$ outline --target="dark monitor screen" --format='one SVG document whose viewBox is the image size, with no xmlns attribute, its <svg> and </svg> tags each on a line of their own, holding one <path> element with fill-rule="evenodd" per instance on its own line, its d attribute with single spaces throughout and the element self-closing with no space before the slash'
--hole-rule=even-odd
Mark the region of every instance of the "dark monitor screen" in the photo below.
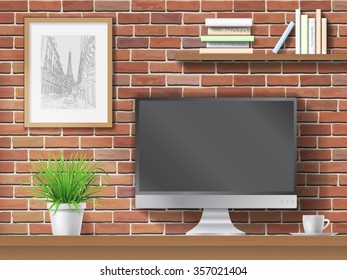
<svg viewBox="0 0 347 280">
<path fill-rule="evenodd" d="M 246 99 L 215 99 L 137 99 L 136 110 L 137 117 L 136 146 L 136 178 L 138 190 L 142 192 L 213 192 L 233 194 L 291 194 L 295 192 L 296 181 L 296 104 L 295 99 L 258 99 L 254 98 Z"/>
</svg>

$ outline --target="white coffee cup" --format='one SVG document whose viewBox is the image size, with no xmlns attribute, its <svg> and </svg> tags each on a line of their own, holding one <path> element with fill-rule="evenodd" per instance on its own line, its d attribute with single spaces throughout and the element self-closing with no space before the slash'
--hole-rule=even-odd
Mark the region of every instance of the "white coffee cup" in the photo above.
<svg viewBox="0 0 347 280">
<path fill-rule="evenodd" d="M 303 225 L 305 233 L 313 234 L 317 234 L 322 233 L 323 230 L 329 226 L 330 222 L 330 220 L 324 218 L 324 215 L 303 215 Z M 326 225 L 323 224 L 326 222 Z"/>
</svg>

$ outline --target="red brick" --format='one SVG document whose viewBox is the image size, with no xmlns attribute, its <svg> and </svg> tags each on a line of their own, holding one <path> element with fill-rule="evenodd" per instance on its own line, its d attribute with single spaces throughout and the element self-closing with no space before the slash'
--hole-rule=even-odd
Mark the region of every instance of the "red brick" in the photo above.
<svg viewBox="0 0 347 280">
<path fill-rule="evenodd" d="M 346 173 L 347 169 L 347 163 L 341 162 L 321 162 L 320 165 L 320 172 L 323 173 Z"/>
<path fill-rule="evenodd" d="M 269 34 L 268 26 L 263 26 L 259 25 L 257 26 L 252 26 L 251 29 L 251 34 L 255 36 L 268 36 Z"/>
<path fill-rule="evenodd" d="M 302 122 L 312 122 L 314 123 L 318 121 L 318 113 L 314 112 L 299 112 L 297 115 L 297 120 L 299 123 Z"/>
<path fill-rule="evenodd" d="M 112 146 L 112 138 L 110 137 L 82 137 L 81 140 L 81 147 L 84 148 L 111 148 Z"/>
<path fill-rule="evenodd" d="M 12 199 L 1 199 L 0 209 L 3 210 L 26 210 L 28 207 L 28 203 L 26 199 L 16 199 L 10 198 Z"/>
<path fill-rule="evenodd" d="M 148 63 L 146 62 L 117 62 L 113 64 L 113 71 L 119 73 L 148 73 Z"/>
<path fill-rule="evenodd" d="M 320 137 L 319 140 L 319 147 L 322 148 L 343 148 L 347 147 L 347 137 Z"/>
<path fill-rule="evenodd" d="M 340 86 L 347 85 L 347 76 L 345 75 L 333 75 L 333 85 L 338 86 Z"/>
<path fill-rule="evenodd" d="M 128 50 L 113 50 L 113 60 L 119 61 L 123 61 L 130 60 L 130 51 Z"/>
<path fill-rule="evenodd" d="M 215 71 L 215 64 L 213 63 L 201 63 L 188 62 L 184 63 L 184 73 L 214 73 Z"/>
<path fill-rule="evenodd" d="M 42 148 L 43 146 L 43 137 L 34 137 L 30 136 L 28 137 L 13 137 L 12 139 L 13 147 L 16 148 Z"/>
<path fill-rule="evenodd" d="M 294 232 L 298 232 L 299 230 L 299 226 L 296 224 L 267 224 L 267 234 L 271 235 L 272 234 L 288 234 Z"/>
<path fill-rule="evenodd" d="M 327 86 L 331 85 L 331 76 L 329 75 L 302 75 L 301 77 L 300 75 L 300 80 L 301 86 Z"/>
<path fill-rule="evenodd" d="M 0 165 L 0 173 L 13 173 L 14 171 L 14 163 L 12 162 L 2 162 Z M 0 190 L 0 192 L 2 188 L 1 186 Z"/>
<path fill-rule="evenodd" d="M 205 42 L 201 42 L 201 39 L 199 38 L 183 38 L 183 48 L 185 49 L 189 49 L 202 48 L 206 47 L 206 43 Z"/>
<path fill-rule="evenodd" d="M 253 20 L 254 23 L 257 24 L 264 24 L 264 23 L 268 24 L 273 23 L 277 24 L 281 24 L 285 23 L 285 14 L 283 13 L 254 13 Z"/>
<path fill-rule="evenodd" d="M 174 63 L 170 62 L 168 63 L 162 62 L 158 62 L 160 63 L 151 63 L 150 66 L 150 72 L 153 73 L 182 73 L 182 64 L 180 63 Z"/>
<path fill-rule="evenodd" d="M 132 78 L 132 85 L 135 86 L 142 86 L 146 85 L 151 86 L 160 86 L 165 85 L 165 76 L 163 75 L 149 75 L 151 76 L 145 75 L 133 75 Z"/>
<path fill-rule="evenodd" d="M 315 125 L 312 124 L 308 125 L 300 125 L 300 133 L 302 136 L 315 135 L 330 135 L 331 133 L 331 126 L 329 125 Z"/>
<path fill-rule="evenodd" d="M 347 185 L 347 176 L 345 175 L 340 175 L 339 178 L 339 182 L 340 186 L 344 186 Z M 344 160 L 346 160 L 346 155 L 345 153 Z"/>
<path fill-rule="evenodd" d="M 253 63 L 254 62 L 250 63 L 250 72 L 253 73 L 280 73 L 281 71 L 281 63 L 272 62 L 270 63 L 261 62 Z M 248 66 L 247 69 L 248 71 Z"/>
<path fill-rule="evenodd" d="M 16 223 L 28 223 L 32 222 L 34 223 L 43 222 L 44 216 L 42 212 L 14 212 L 13 215 L 13 222 Z"/>
<path fill-rule="evenodd" d="M 110 175 L 108 179 L 109 180 L 107 180 L 103 178 L 102 180 L 103 182 L 101 183 L 105 184 L 118 185 L 129 186 L 133 185 L 133 176 L 132 174 L 128 174 L 126 175 Z"/>
<path fill-rule="evenodd" d="M 327 210 L 331 209 L 331 200 L 329 199 L 301 199 L 300 202 L 300 209 L 303 210 Z"/>
<path fill-rule="evenodd" d="M 1 37 L 0 40 L 0 47 L 3 48 L 13 48 L 13 38 L 11 37 Z M 5 57 L 4 58 L 2 53 L 5 51 L 3 50 L 1 50 L 0 55 L 1 59 L 4 60 L 10 60 L 9 56 Z"/>
<path fill-rule="evenodd" d="M 297 186 L 297 195 L 300 197 L 317 197 L 318 195 L 318 187 L 313 186 Z"/>
<path fill-rule="evenodd" d="M 126 0 L 122 1 L 106 0 L 95 0 L 95 11 L 113 11 L 111 12 L 118 11 L 129 11 L 130 9 L 130 1 Z"/>
<path fill-rule="evenodd" d="M 129 150 L 123 149 L 120 149 L 116 150 L 96 150 L 95 153 L 95 159 L 98 160 L 129 160 L 130 158 L 130 154 Z"/>
<path fill-rule="evenodd" d="M 154 24 L 181 24 L 182 18 L 182 14 L 178 13 L 152 13 L 151 16 L 151 23 Z"/>
<path fill-rule="evenodd" d="M 111 224 L 97 223 L 95 226 L 95 232 L 96 234 L 119 235 L 129 235 L 130 233 L 130 225 L 128 224 Z"/>
<path fill-rule="evenodd" d="M 267 78 L 267 85 L 270 86 L 279 86 L 283 85 L 292 86 L 297 86 L 298 84 L 298 76 L 290 75 L 268 75 Z"/>
<path fill-rule="evenodd" d="M 166 224 L 165 234 L 168 235 L 180 235 L 184 234 L 188 231 L 195 227 L 197 225 L 195 224 Z"/>
<path fill-rule="evenodd" d="M 89 135 L 93 135 L 94 131 L 93 128 L 63 128 L 63 135 L 65 136 L 69 135 L 68 136 L 76 135 L 74 136 Z"/>
<path fill-rule="evenodd" d="M 320 115 L 320 122 L 325 123 L 329 123 L 334 122 L 338 123 L 338 122 L 342 123 L 347 122 L 347 112 L 321 112 Z"/>
<path fill-rule="evenodd" d="M 0 222 L 3 223 L 10 223 L 11 221 L 11 213 L 9 212 L 0 212 Z"/>
<path fill-rule="evenodd" d="M 249 10 L 256 11 L 265 11 L 265 1 L 258 0 L 252 1 L 235 0 L 234 3 L 234 11 L 251 11 Z"/>
<path fill-rule="evenodd" d="M 271 25 L 270 28 L 270 36 L 281 36 L 284 32 L 286 28 L 286 26 L 278 25 Z M 295 36 L 295 29 L 294 29 L 290 32 L 289 36 L 290 36 L 288 39 Z"/>
<path fill-rule="evenodd" d="M 131 112 L 118 112 L 114 113 L 116 114 L 116 119 L 118 123 L 128 123 L 135 122 L 135 113 Z"/>
<path fill-rule="evenodd" d="M 213 88 L 187 88 L 187 87 L 183 89 L 183 94 L 185 98 L 211 98 L 215 97 L 215 89 Z"/>
<path fill-rule="evenodd" d="M 184 23 L 187 24 L 204 24 L 206 18 L 212 18 L 216 17 L 212 14 L 210 13 L 185 13 L 184 16 Z"/>
<path fill-rule="evenodd" d="M 252 89 L 250 88 L 217 88 L 217 96 L 220 97 L 252 97 Z"/>
<path fill-rule="evenodd" d="M 123 198 L 119 199 L 120 198 L 116 199 L 97 199 L 95 208 L 97 209 L 95 210 L 126 210 L 130 209 L 130 200 L 128 199 Z"/>
<path fill-rule="evenodd" d="M 118 148 L 122 148 L 126 147 L 133 148 L 135 147 L 135 137 L 129 136 L 117 136 L 119 137 L 114 137 L 114 147 Z"/>
<path fill-rule="evenodd" d="M 59 1 L 30 1 L 30 11 L 60 11 L 61 9 L 61 2 Z"/>
<path fill-rule="evenodd" d="M 343 124 L 334 124 L 333 127 L 333 135 L 346 135 L 347 133 L 347 125 Z"/>
<path fill-rule="evenodd" d="M 335 87 L 333 88 L 321 88 L 320 91 L 320 96 L 322 99 L 329 98 L 329 99 L 336 98 L 347 98 L 347 88 L 343 87 Z"/>
<path fill-rule="evenodd" d="M 154 26 L 146 25 L 142 26 L 138 25 L 140 26 L 135 26 L 135 36 L 166 36 L 166 28 L 165 26 L 153 25 Z"/>
<path fill-rule="evenodd" d="M 9 13 L 1 12 L 1 14 L 0 23 L 4 23 L 9 24 L 14 23 L 14 13 Z"/>
<path fill-rule="evenodd" d="M 334 62 L 322 62 L 318 64 L 318 72 L 321 73 L 342 73 L 346 72 L 347 63 L 342 62 L 338 63 Z"/>
<path fill-rule="evenodd" d="M 10 148 L 11 146 L 11 138 L 9 137 L 0 137 L 0 147 L 3 148 Z"/>
<path fill-rule="evenodd" d="M 202 1 L 201 4 L 202 4 L 201 9 L 203 11 L 232 11 L 233 9 L 233 1 L 219 1 L 213 0 L 215 1 Z"/>
<path fill-rule="evenodd" d="M 333 209 L 336 210 L 343 210 L 347 209 L 347 199 L 343 199 L 335 198 L 335 200 L 334 198 L 332 202 L 333 206 Z"/>
<path fill-rule="evenodd" d="M 130 76 L 128 75 L 113 75 L 113 81 L 112 79 L 113 86 L 129 86 L 130 84 Z"/>
<path fill-rule="evenodd" d="M 9 63 L 0 63 L 0 73 L 8 74 L 11 73 L 11 64 Z"/>
<path fill-rule="evenodd" d="M 139 0 L 133 0 L 132 3 L 132 11 L 165 11 L 165 1 L 163 0 L 151 0 L 147 1 Z"/>
<path fill-rule="evenodd" d="M 275 0 L 273 1 L 267 1 L 267 10 L 270 11 L 292 11 L 299 8 L 299 6 L 298 1 L 287 1 Z M 301 4 L 303 2 L 302 0 Z"/>
<path fill-rule="evenodd" d="M 265 84 L 265 76 L 263 75 L 235 75 L 234 78 L 234 82 L 235 86 L 264 86 Z"/>
<path fill-rule="evenodd" d="M 278 38 L 256 37 L 253 43 L 253 48 L 273 48 L 277 42 L 278 40 Z"/>
<path fill-rule="evenodd" d="M 339 103 L 339 110 L 342 111 L 346 111 L 347 109 L 347 101 L 345 100 L 340 100 Z"/>
<path fill-rule="evenodd" d="M 131 226 L 132 230 L 132 234 L 163 234 L 164 232 L 164 225 L 162 224 L 132 224 Z"/>
<path fill-rule="evenodd" d="M 66 11 L 93 11 L 94 7 L 93 6 L 93 1 L 85 0 L 80 0 L 74 1 L 64 0 L 63 3 L 63 10 Z"/>
<path fill-rule="evenodd" d="M 149 97 L 149 89 L 147 88 L 119 88 L 118 91 L 118 98 L 127 98 L 125 99 L 134 98 L 144 98 Z"/>
<path fill-rule="evenodd" d="M 315 111 L 336 111 L 337 109 L 337 101 L 335 100 L 308 100 L 307 103 L 307 110 L 310 111 L 310 110 Z"/>
<path fill-rule="evenodd" d="M 132 50 L 132 60 L 139 61 L 139 60 L 148 61 L 164 61 L 165 59 L 165 50 Z"/>
<path fill-rule="evenodd" d="M 0 224 L 0 235 L 26 235 L 28 234 L 27 229 L 27 225 L 25 224 Z M 1 1 L 0 3 L 2 3 Z"/>
<path fill-rule="evenodd" d="M 265 225 L 263 224 L 235 224 L 235 227 L 244 232 L 247 234 L 252 235 L 264 235 L 265 233 Z"/>
<path fill-rule="evenodd" d="M 24 84 L 24 76 L 22 75 L 17 75 L 13 76 L 7 75 L 0 75 L 0 85 L 5 86 L 23 86 Z"/>
<path fill-rule="evenodd" d="M 117 41 L 117 47 L 120 48 L 147 48 L 148 46 L 148 38 L 118 38 Z"/>
<path fill-rule="evenodd" d="M 248 64 L 246 63 L 217 63 L 217 73 L 248 73 Z M 186 63 L 185 64 L 186 66 Z"/>
<path fill-rule="evenodd" d="M 181 42 L 181 38 L 151 38 L 150 43 L 150 47 L 153 48 L 180 48 Z"/>
<path fill-rule="evenodd" d="M 119 25 L 117 26 L 113 26 L 112 31 L 113 29 L 113 36 L 133 36 L 134 33 L 133 30 L 134 29 L 133 26 L 125 26 Z"/>
<path fill-rule="evenodd" d="M 122 211 L 124 212 L 114 212 L 114 221 L 116 222 L 120 222 L 125 223 L 123 222 L 140 223 L 144 223 L 148 222 L 148 212 L 146 211 L 134 211 L 126 212 Z"/>
<path fill-rule="evenodd" d="M 250 219 L 252 223 L 267 222 L 280 222 L 281 220 L 281 213 L 279 212 L 266 212 L 262 211 L 260 212 L 251 212 L 250 215 Z"/>
<path fill-rule="evenodd" d="M 297 172 L 300 173 L 318 173 L 319 169 L 319 164 L 317 163 L 299 162 L 297 164 Z"/>
<path fill-rule="evenodd" d="M 148 24 L 149 22 L 149 14 L 147 13 L 138 13 L 140 14 L 134 13 L 119 13 L 118 16 L 118 24 Z"/>
<path fill-rule="evenodd" d="M 325 185 L 337 185 L 337 176 L 335 175 L 308 175 L 307 178 L 307 184 L 310 185 L 324 186 Z"/>
<path fill-rule="evenodd" d="M 301 150 L 300 152 L 300 156 L 301 160 L 309 160 L 307 161 L 316 160 L 321 160 L 319 161 L 326 160 L 331 160 L 331 151 L 329 150 Z"/>
<path fill-rule="evenodd" d="M 134 198 L 135 196 L 135 188 L 133 187 L 117 187 L 117 194 L 119 198 Z M 120 165 L 123 164 L 128 164 L 126 163 L 120 163 Z"/>
<path fill-rule="evenodd" d="M 233 76 L 229 75 L 203 75 L 201 78 L 201 82 L 203 86 L 229 86 L 233 84 Z"/>
<path fill-rule="evenodd" d="M 134 173 L 135 171 L 135 164 L 131 162 L 119 162 L 118 165 L 119 173 Z"/>
<path fill-rule="evenodd" d="M 170 98 L 178 98 L 182 97 L 182 89 L 180 88 L 173 88 L 169 87 L 171 88 L 151 88 L 151 97 L 154 98 L 161 98 L 165 97 Z"/>
<path fill-rule="evenodd" d="M 167 78 L 167 84 L 170 85 L 199 85 L 199 76 L 197 75 L 168 75 Z"/>
<path fill-rule="evenodd" d="M 0 1 L 0 11 L 27 11 L 27 1 L 24 1 L 19 0 L 15 1 Z"/>
<path fill-rule="evenodd" d="M 301 62 L 300 64 L 292 62 L 284 62 L 283 65 L 283 73 L 316 73 L 316 63 L 308 62 Z"/>
<path fill-rule="evenodd" d="M 112 213 L 108 212 L 93 212 L 85 211 L 83 217 L 83 223 L 108 223 L 112 222 Z"/>
<path fill-rule="evenodd" d="M 308 98 L 318 98 L 318 88 L 286 88 L 287 97 Z"/>
<path fill-rule="evenodd" d="M 47 137 L 45 141 L 45 147 L 48 148 L 64 147 L 67 148 L 75 148 L 79 147 L 79 141 L 78 137 Z"/>
<path fill-rule="evenodd" d="M 27 135 L 28 133 L 28 129 L 24 127 L 22 126 L 24 125 L 12 125 L 7 124 L 3 125 L 0 125 L 0 135 Z"/>
<path fill-rule="evenodd" d="M 168 0 L 167 3 L 167 11 L 199 11 L 200 9 L 200 2 L 198 1 L 182 1 L 178 0 L 172 1 L 173 0 Z"/>
<path fill-rule="evenodd" d="M 60 135 L 61 133 L 61 128 L 30 128 L 30 135 Z"/>
<path fill-rule="evenodd" d="M 13 113 L 11 112 L 0 112 L 0 123 L 12 123 L 13 121 Z"/>
<path fill-rule="evenodd" d="M 306 1 L 300 1 L 300 7 L 302 11 L 315 11 L 316 9 L 320 9 L 323 11 L 330 11 L 331 9 L 331 2 L 334 2 L 329 0 L 310 1 L 304 0 Z M 339 1 L 341 0 L 337 0 Z"/>
<path fill-rule="evenodd" d="M 339 37 L 328 37 L 328 44 L 329 48 L 346 48 L 347 46 L 347 38 Z M 329 20 L 328 22 L 330 23 Z"/>
<path fill-rule="evenodd" d="M 22 37 L 19 37 L 15 38 L 15 48 L 18 49 L 23 49 L 24 47 L 24 38 Z"/>
<path fill-rule="evenodd" d="M 314 137 L 297 137 L 297 146 L 300 148 L 312 148 L 316 147 L 316 138 Z"/>
<path fill-rule="evenodd" d="M 169 36 L 188 37 L 192 37 L 192 36 L 196 37 L 200 36 L 200 31 L 198 26 L 169 26 L 168 29 L 168 34 Z"/>
<path fill-rule="evenodd" d="M 253 91 L 253 96 L 256 97 L 285 97 L 285 89 L 283 88 L 277 88 L 279 87 L 273 88 L 265 88 L 259 87 L 261 88 L 254 88 Z"/>
</svg>

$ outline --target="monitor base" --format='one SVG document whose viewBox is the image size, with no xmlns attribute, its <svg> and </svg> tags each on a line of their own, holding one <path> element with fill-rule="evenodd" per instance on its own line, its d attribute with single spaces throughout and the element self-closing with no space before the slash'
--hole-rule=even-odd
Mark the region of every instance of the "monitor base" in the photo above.
<svg viewBox="0 0 347 280">
<path fill-rule="evenodd" d="M 229 216 L 229 212 L 227 208 L 221 209 L 208 208 L 203 210 L 202 216 L 200 222 L 192 229 L 185 234 L 188 235 L 245 235 L 245 233 L 237 229 L 233 224 Z"/>
</svg>

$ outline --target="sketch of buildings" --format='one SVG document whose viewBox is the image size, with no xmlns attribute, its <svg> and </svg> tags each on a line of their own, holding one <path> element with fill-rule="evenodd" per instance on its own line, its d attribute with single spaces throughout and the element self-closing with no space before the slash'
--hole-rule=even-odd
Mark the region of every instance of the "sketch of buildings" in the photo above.
<svg viewBox="0 0 347 280">
<path fill-rule="evenodd" d="M 96 107 L 96 91 L 95 86 L 96 82 L 95 65 L 95 36 L 60 36 L 42 36 L 41 51 L 41 107 L 44 109 L 84 109 Z M 78 77 L 76 81 L 74 77 Z"/>
</svg>

